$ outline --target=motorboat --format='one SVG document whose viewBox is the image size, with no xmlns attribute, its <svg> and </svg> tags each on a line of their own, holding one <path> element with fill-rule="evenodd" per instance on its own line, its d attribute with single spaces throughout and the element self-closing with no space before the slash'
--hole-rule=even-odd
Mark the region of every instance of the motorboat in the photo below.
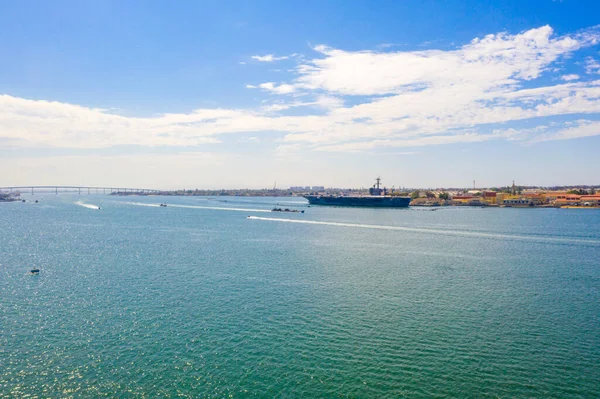
<svg viewBox="0 0 600 399">
<path fill-rule="evenodd" d="M 285 212 L 300 213 L 304 213 L 304 210 L 298 210 L 286 208 L 285 209 L 279 208 L 274 208 L 270 211 L 275 212 Z"/>
</svg>

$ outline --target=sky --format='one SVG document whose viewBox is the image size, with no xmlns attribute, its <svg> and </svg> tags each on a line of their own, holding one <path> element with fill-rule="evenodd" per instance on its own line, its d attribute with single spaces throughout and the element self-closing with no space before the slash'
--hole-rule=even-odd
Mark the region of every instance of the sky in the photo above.
<svg viewBox="0 0 600 399">
<path fill-rule="evenodd" d="M 252 188 L 321 185 L 331 187 L 369 187 L 378 175 L 386 186 L 427 188 L 476 186 L 543 185 L 600 184 L 600 2 L 595 0 L 463 1 L 186 1 L 48 1 L 8 0 L 0 2 L 0 186 L 29 185 L 123 186 L 164 189 L 185 188 Z"/>
</svg>

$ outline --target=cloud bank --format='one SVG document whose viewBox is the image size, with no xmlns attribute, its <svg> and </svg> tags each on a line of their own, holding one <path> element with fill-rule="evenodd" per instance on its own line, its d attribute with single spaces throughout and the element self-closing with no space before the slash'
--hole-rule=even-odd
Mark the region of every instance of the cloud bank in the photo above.
<svg viewBox="0 0 600 399">
<path fill-rule="evenodd" d="M 453 50 L 393 51 L 347 51 L 322 45 L 314 47 L 315 55 L 312 59 L 296 59 L 292 80 L 283 82 L 254 82 L 245 87 L 265 93 L 270 102 L 251 109 L 199 109 L 190 113 L 168 114 L 147 118 L 125 117 L 104 110 L 63 103 L 19 98 L 5 94 L 0 96 L 0 147 L 104 148 L 119 145 L 160 146 L 193 146 L 218 144 L 224 134 L 249 133 L 258 138 L 262 132 L 279 133 L 279 151 L 283 154 L 300 151 L 352 152 L 388 147 L 413 147 L 498 140 L 510 140 L 529 144 L 549 140 L 560 140 L 600 135 L 600 124 L 593 120 L 600 112 L 600 80 L 596 79 L 598 62 L 588 57 L 580 75 L 562 69 L 561 62 L 582 49 L 598 45 L 600 41 L 600 28 L 594 27 L 565 36 L 556 36 L 549 25 L 515 34 L 499 33 L 484 36 Z M 260 62 L 271 62 L 292 57 L 268 55 L 251 57 Z M 521 130 L 502 125 L 528 121 L 536 127 Z M 547 117 L 559 117 L 560 121 L 548 124 Z M 548 81 L 561 82 L 549 86 Z M 292 108 L 299 112 L 288 113 Z"/>
</svg>

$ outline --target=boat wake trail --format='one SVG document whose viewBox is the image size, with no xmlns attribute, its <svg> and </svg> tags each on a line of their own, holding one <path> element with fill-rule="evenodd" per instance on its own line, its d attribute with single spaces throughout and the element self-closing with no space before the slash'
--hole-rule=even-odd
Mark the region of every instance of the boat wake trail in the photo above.
<svg viewBox="0 0 600 399">
<path fill-rule="evenodd" d="M 96 205 L 83 203 L 82 201 L 78 201 L 74 203 L 76 204 L 76 205 L 84 207 L 90 209 L 99 210 L 100 208 L 100 207 Z"/>
<path fill-rule="evenodd" d="M 551 237 L 527 236 L 520 235 L 500 234 L 485 233 L 465 231 L 431 229 L 393 226 L 347 223 L 337 222 L 315 221 L 290 219 L 276 218 L 270 218 L 254 216 L 248 216 L 247 219 L 277 222 L 333 226 L 370 229 L 383 230 L 402 231 L 435 234 L 497 239 L 503 239 L 544 242 L 565 243 L 571 244 L 576 243 L 583 244 L 600 245 L 600 241 L 596 240 L 591 240 L 571 238 Z"/>
<path fill-rule="evenodd" d="M 140 203 L 138 202 L 126 202 L 126 204 L 138 206 L 153 207 L 160 207 L 160 205 L 158 204 Z"/>
<path fill-rule="evenodd" d="M 228 211 L 251 212 L 271 213 L 271 210 L 261 209 L 240 208 L 222 207 L 202 206 L 190 205 L 186 205 L 168 204 L 168 208 L 177 208 L 200 209 L 215 210 Z M 152 204 L 133 202 L 129 202 L 129 204 L 138 206 L 159 207 L 161 206 L 158 204 Z"/>
</svg>

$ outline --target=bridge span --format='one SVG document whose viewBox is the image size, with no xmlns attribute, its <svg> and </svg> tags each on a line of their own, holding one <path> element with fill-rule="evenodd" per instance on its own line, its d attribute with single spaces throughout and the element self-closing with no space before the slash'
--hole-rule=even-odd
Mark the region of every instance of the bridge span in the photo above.
<svg viewBox="0 0 600 399">
<path fill-rule="evenodd" d="M 0 187 L 0 192 L 11 192 L 18 191 L 23 193 L 27 192 L 32 195 L 36 192 L 53 193 L 57 194 L 67 192 L 82 194 L 109 194 L 121 192 L 130 193 L 139 193 L 144 194 L 159 193 L 164 190 L 141 188 L 108 187 L 90 186 L 72 186 L 50 185 L 41 186 L 29 185 L 27 186 L 10 186 Z"/>
</svg>

